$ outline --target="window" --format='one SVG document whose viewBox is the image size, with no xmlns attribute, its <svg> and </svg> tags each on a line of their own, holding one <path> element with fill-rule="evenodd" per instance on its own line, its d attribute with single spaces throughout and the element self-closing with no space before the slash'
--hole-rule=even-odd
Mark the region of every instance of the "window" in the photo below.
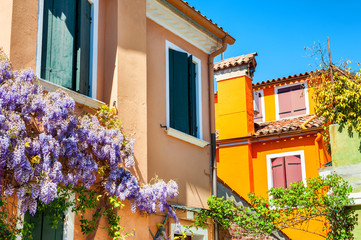
<svg viewBox="0 0 361 240">
<path fill-rule="evenodd" d="M 172 128 L 195 137 L 202 138 L 201 129 L 200 125 L 201 121 L 200 107 L 200 88 L 199 84 L 200 74 L 200 61 L 193 56 L 173 45 L 167 42 L 169 46 L 167 49 L 168 67 L 168 110 L 167 123 L 168 127 Z"/>
<path fill-rule="evenodd" d="M 308 114 L 309 113 L 308 106 L 308 100 L 307 87 L 306 83 L 298 84 L 292 84 L 285 86 L 275 88 L 276 102 L 276 115 L 277 119 L 279 119 L 296 116 Z"/>
<path fill-rule="evenodd" d="M 176 225 L 173 223 L 171 223 L 171 238 L 169 239 L 173 240 L 176 238 L 174 237 L 180 236 L 179 232 L 185 233 L 187 235 L 186 240 L 207 240 L 208 238 L 208 229 L 197 228 L 193 227 L 186 227 L 182 225 L 181 228 L 182 229 L 177 229 Z"/>
<path fill-rule="evenodd" d="M 268 165 L 267 163 L 268 170 L 268 181 L 269 189 L 273 187 L 281 187 L 286 188 L 290 187 L 290 184 L 294 182 L 305 181 L 306 177 L 305 171 L 304 156 L 304 151 L 295 151 L 297 152 L 292 152 L 276 154 L 268 155 L 267 156 Z"/>
<path fill-rule="evenodd" d="M 253 91 L 253 96 L 254 114 L 254 122 L 264 122 L 265 120 L 264 102 L 264 99 L 263 90 L 259 90 L 257 91 Z"/>
<path fill-rule="evenodd" d="M 32 234 L 33 240 L 63 240 L 64 221 L 59 221 L 56 229 L 52 227 L 51 219 L 49 214 L 45 211 L 37 211 L 37 212 L 35 216 L 31 216 L 28 212 L 25 216 L 24 220 L 29 223 L 34 224 L 34 228 L 32 230 Z"/>
<path fill-rule="evenodd" d="M 60 1 L 54 0 L 44 0 L 39 2 L 39 21 L 37 59 L 37 74 L 43 79 L 78 92 L 88 96 L 95 95 L 91 91 L 94 84 L 92 80 L 95 72 L 96 64 L 94 60 L 96 55 L 96 47 L 94 47 L 94 42 L 97 31 L 94 26 L 93 16 L 95 16 L 94 2 L 87 0 L 64 0 Z"/>
</svg>

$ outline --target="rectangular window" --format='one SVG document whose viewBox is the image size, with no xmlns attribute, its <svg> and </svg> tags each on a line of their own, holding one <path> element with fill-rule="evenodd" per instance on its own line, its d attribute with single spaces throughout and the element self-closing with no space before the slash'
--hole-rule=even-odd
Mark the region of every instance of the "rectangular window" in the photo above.
<svg viewBox="0 0 361 240">
<path fill-rule="evenodd" d="M 185 52 L 169 48 L 168 51 L 169 91 L 169 117 L 169 127 L 173 128 L 177 130 L 195 137 L 200 137 L 200 132 L 199 125 L 200 121 L 199 116 L 199 94 L 197 94 L 198 88 L 198 65 L 193 56 Z"/>
<path fill-rule="evenodd" d="M 37 212 L 34 217 L 27 213 L 24 218 L 24 221 L 31 224 L 34 224 L 34 228 L 32 230 L 32 236 L 33 240 L 63 240 L 63 235 L 64 223 L 65 222 L 60 220 L 58 223 L 57 228 L 52 228 L 52 225 L 50 215 L 45 211 L 37 211 Z"/>
<path fill-rule="evenodd" d="M 294 152 L 290 152 L 275 154 L 267 155 L 267 161 L 268 183 L 269 189 L 273 187 L 279 188 L 280 187 L 286 188 L 290 187 L 290 183 L 303 181 L 305 183 L 306 178 L 305 165 L 304 155 L 304 151 L 296 151 Z"/>
<path fill-rule="evenodd" d="M 253 96 L 254 114 L 254 122 L 264 122 L 265 120 L 264 101 L 263 90 L 259 90 L 257 91 L 253 91 Z"/>
<path fill-rule="evenodd" d="M 90 95 L 90 82 L 92 74 L 91 72 L 92 38 L 91 34 L 94 30 L 93 28 L 92 13 L 94 4 L 90 4 L 88 0 L 43 0 L 42 25 L 42 33 L 40 38 L 41 44 L 40 61 L 37 63 L 40 64 L 39 75 L 43 79 L 86 95 Z"/>
<path fill-rule="evenodd" d="M 301 160 L 299 155 L 294 155 L 296 156 L 288 156 L 280 157 L 272 159 L 272 167 L 273 183 L 273 187 L 281 187 L 286 188 L 290 187 L 290 183 L 302 181 Z"/>
<path fill-rule="evenodd" d="M 308 114 L 308 107 L 307 93 L 306 84 L 296 84 L 284 87 L 280 87 L 276 88 L 276 94 L 278 102 L 276 100 L 277 118 L 279 119 L 296 116 Z"/>
</svg>

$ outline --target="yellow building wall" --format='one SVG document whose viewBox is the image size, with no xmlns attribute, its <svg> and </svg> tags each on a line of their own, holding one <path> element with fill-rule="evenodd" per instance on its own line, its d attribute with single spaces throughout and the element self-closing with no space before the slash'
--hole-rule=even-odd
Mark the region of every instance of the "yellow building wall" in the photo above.
<svg viewBox="0 0 361 240">
<path fill-rule="evenodd" d="M 276 110 L 275 91 L 275 87 L 280 85 L 274 84 L 276 85 L 271 85 L 253 89 L 256 90 L 263 90 L 264 95 L 265 113 L 265 120 L 266 122 L 271 121 L 275 121 L 276 119 Z M 312 97 L 313 93 L 313 89 L 308 83 L 307 88 L 307 90 L 309 106 L 309 114 L 314 114 L 315 112 L 315 103 Z M 220 93 L 220 92 L 221 91 L 217 92 Z"/>
<path fill-rule="evenodd" d="M 224 139 L 233 138 L 241 136 L 246 136 L 254 132 L 253 121 L 252 84 L 251 79 L 246 76 L 240 76 L 242 77 L 232 78 L 218 82 L 218 103 L 215 104 L 216 122 L 216 129 L 222 129 L 219 133 L 219 139 Z"/>
<path fill-rule="evenodd" d="M 322 147 L 320 147 L 314 142 L 318 134 L 309 134 L 307 135 L 276 140 L 252 143 L 252 145 L 245 144 L 236 146 L 224 147 L 219 148 L 218 177 L 228 185 L 233 190 L 246 199 L 248 199 L 248 193 L 253 191 L 256 195 L 268 198 L 268 192 L 267 155 L 297 151 L 304 151 L 306 174 L 306 178 L 313 178 L 318 176 L 318 169 L 324 162 L 327 157 Z M 314 240 L 325 239 L 321 237 L 304 231 L 290 229 L 286 229 L 284 233 L 293 240 L 299 240 L 310 239 Z M 307 225 L 303 225 L 302 228 L 312 232 L 317 232 L 322 233 L 323 225 L 316 221 L 312 221 Z"/>
<path fill-rule="evenodd" d="M 319 176 L 318 169 L 326 162 L 331 159 L 323 147 L 322 140 L 316 142 L 317 133 L 313 133 L 300 136 L 292 136 L 282 139 L 254 142 L 250 144 L 243 142 L 243 145 L 236 145 L 234 142 L 232 146 L 218 148 L 218 157 L 217 176 L 233 190 L 246 199 L 248 199 L 248 193 L 253 192 L 264 197 L 268 197 L 268 192 L 267 155 L 281 153 L 297 151 L 304 151 L 306 174 L 306 178 L 311 178 Z M 250 126 L 248 117 L 245 112 L 249 106 L 253 107 L 253 103 L 247 98 L 247 91 L 251 91 L 247 87 L 252 81 L 244 77 L 241 77 L 218 81 L 218 89 L 217 102 L 215 107 L 216 113 L 216 128 L 219 132 L 219 140 L 225 139 L 245 137 L 249 134 Z M 258 88 L 263 90 L 264 95 L 265 113 L 265 121 L 276 121 L 275 85 Z M 288 229 L 283 232 L 291 239 L 296 240 L 313 239 L 311 240 L 325 239 L 319 236 L 303 231 Z M 321 222 L 313 221 L 308 224 L 300 227 L 309 231 L 325 234 L 322 230 L 324 225 Z M 308 86 L 309 113 L 314 115 L 314 110 L 315 104 L 312 98 L 313 89 Z"/>
</svg>

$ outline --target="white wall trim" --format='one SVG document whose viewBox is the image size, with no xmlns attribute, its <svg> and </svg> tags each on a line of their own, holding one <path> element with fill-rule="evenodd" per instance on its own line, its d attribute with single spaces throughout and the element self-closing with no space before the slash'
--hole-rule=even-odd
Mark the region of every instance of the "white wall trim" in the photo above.
<svg viewBox="0 0 361 240">
<path fill-rule="evenodd" d="M 309 108 L 308 90 L 308 88 L 307 81 L 302 81 L 294 83 L 274 87 L 275 104 L 276 114 L 276 120 L 280 120 L 279 113 L 279 107 L 278 90 L 280 89 L 297 85 L 303 84 L 304 86 L 304 93 L 303 93 L 305 97 L 306 115 L 308 115 L 310 111 Z M 293 118 L 297 116 L 293 116 L 289 118 Z M 285 119 L 287 118 L 283 118 L 281 119 Z"/>
<path fill-rule="evenodd" d="M 185 234 L 189 236 L 192 236 L 192 240 L 208 240 L 208 229 L 198 228 L 194 227 L 190 227 L 188 231 L 188 228 L 187 231 L 183 225 L 182 225 L 180 230 L 181 232 L 185 231 Z M 174 240 L 174 235 L 178 229 L 174 223 L 171 223 L 171 240 Z"/>
<path fill-rule="evenodd" d="M 199 147 L 203 148 L 208 145 L 209 145 L 209 142 L 207 142 L 198 138 L 194 137 L 190 135 L 177 130 L 172 128 L 167 128 L 166 132 L 168 135 L 181 140 L 192 144 Z"/>
<path fill-rule="evenodd" d="M 301 151 L 283 152 L 285 153 L 270 154 L 266 156 L 267 169 L 268 189 L 269 190 L 273 187 L 273 183 L 272 164 L 272 159 L 279 157 L 291 156 L 298 155 L 300 156 L 301 160 L 302 180 L 305 185 L 306 185 L 306 174 L 305 161 L 304 150 L 299 150 Z"/>
<path fill-rule="evenodd" d="M 263 89 L 259 90 L 255 90 L 252 92 L 256 93 L 260 93 L 261 95 L 262 113 L 262 118 L 261 122 L 265 122 L 265 106 L 264 97 L 264 93 Z"/>
<path fill-rule="evenodd" d="M 82 104 L 94 109 L 99 109 L 102 105 L 106 104 L 105 103 L 87 96 L 71 90 L 45 80 L 39 79 L 38 80 L 39 82 L 42 86 L 45 91 L 50 92 L 56 91 L 59 89 L 65 92 L 71 97 L 73 98 L 76 103 Z"/>
<path fill-rule="evenodd" d="M 96 99 L 97 85 L 97 75 L 98 53 L 98 39 L 99 5 L 99 0 L 92 0 L 88 2 L 92 5 L 91 14 L 92 12 L 92 23 L 90 41 L 91 46 L 90 51 L 90 65 L 89 74 L 91 81 L 89 82 L 90 86 L 89 96 Z M 41 70 L 42 41 L 43 28 L 44 0 L 38 0 L 38 20 L 37 35 L 36 58 L 35 74 L 40 78 Z"/>
<path fill-rule="evenodd" d="M 196 106 L 197 112 L 197 125 L 198 129 L 197 133 L 197 137 L 202 140 L 203 138 L 203 130 L 202 109 L 202 85 L 201 64 L 201 60 L 192 55 L 193 60 L 193 61 L 196 65 L 196 76 L 197 74 L 196 82 L 197 102 Z M 170 128 L 170 111 L 169 98 L 170 100 L 169 91 L 169 49 L 173 49 L 174 50 L 183 52 L 189 54 L 187 55 L 191 55 L 191 54 L 182 49 L 174 44 L 166 40 L 166 50 L 165 48 L 166 56 L 166 113 L 167 127 Z"/>
<path fill-rule="evenodd" d="M 200 28 L 195 26 L 195 23 L 192 22 L 179 14 L 176 13 L 175 10 L 171 10 L 166 4 L 161 2 L 157 0 L 146 0 L 146 13 L 147 17 L 180 37 L 203 51 L 208 54 L 212 53 L 215 49 L 219 48 L 221 44 L 220 39 L 204 30 L 200 30 Z"/>
</svg>

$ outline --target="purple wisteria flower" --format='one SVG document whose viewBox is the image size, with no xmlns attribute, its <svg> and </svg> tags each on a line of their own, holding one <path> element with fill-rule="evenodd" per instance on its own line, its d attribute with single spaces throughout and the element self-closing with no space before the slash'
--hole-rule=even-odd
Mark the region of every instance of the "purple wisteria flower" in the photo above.
<svg viewBox="0 0 361 240">
<path fill-rule="evenodd" d="M 21 202 L 20 209 L 22 213 L 29 211 L 30 215 L 35 215 L 39 203 L 50 204 L 57 196 L 59 187 L 81 185 L 88 189 L 99 180 L 109 196 L 116 196 L 121 200 L 130 199 L 132 212 L 137 210 L 143 213 L 153 213 L 158 210 L 167 211 L 176 219 L 175 213 L 167 203 L 167 199 L 177 196 L 178 186 L 173 180 L 168 183 L 158 179 L 154 184 L 141 185 L 138 180 L 130 171 L 135 164 L 134 157 L 134 139 L 127 138 L 120 129 L 103 126 L 97 116 L 93 115 L 75 116 L 75 101 L 62 91 L 44 93 L 32 70 L 13 71 L 10 63 L 0 59 L 0 169 L 6 181 L 0 189 L 0 193 L 7 197 L 15 194 Z M 107 170 L 100 173 L 100 168 Z M 96 178 L 101 174 L 101 180 Z"/>
</svg>

